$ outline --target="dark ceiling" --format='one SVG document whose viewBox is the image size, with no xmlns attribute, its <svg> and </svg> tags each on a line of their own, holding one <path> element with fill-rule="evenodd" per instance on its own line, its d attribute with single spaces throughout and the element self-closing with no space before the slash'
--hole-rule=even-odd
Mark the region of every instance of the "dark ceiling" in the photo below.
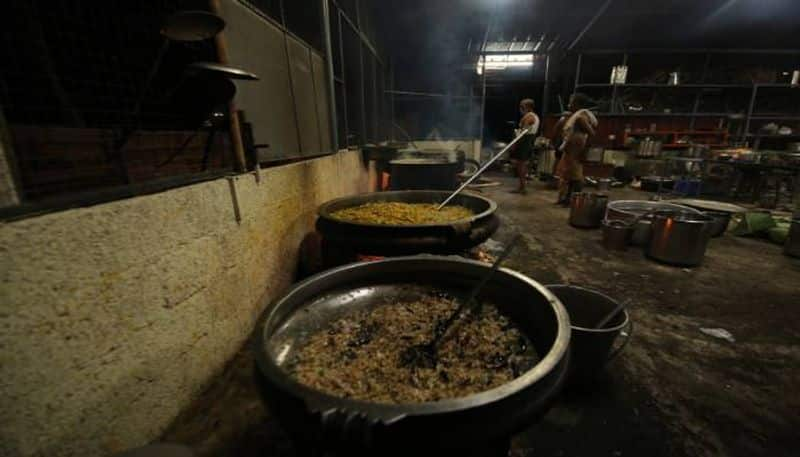
<svg viewBox="0 0 800 457">
<path fill-rule="evenodd" d="M 473 50 L 482 43 L 488 24 L 492 24 L 488 39 L 492 41 L 536 39 L 544 35 L 546 42 L 556 39 L 555 50 L 566 51 L 607 0 L 372 0 L 379 32 L 384 38 L 396 68 L 424 68 L 416 79 L 411 73 L 405 84 L 429 84 L 447 78 L 447 73 L 473 65 L 468 48 L 471 44 Z M 640 48 L 800 48 L 800 0 L 610 0 L 608 6 L 575 45 L 574 49 Z"/>
</svg>

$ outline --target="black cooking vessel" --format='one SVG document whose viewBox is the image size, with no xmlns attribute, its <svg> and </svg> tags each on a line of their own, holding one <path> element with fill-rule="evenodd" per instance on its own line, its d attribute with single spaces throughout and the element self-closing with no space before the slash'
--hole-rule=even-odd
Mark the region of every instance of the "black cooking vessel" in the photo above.
<svg viewBox="0 0 800 457">
<path fill-rule="evenodd" d="M 256 360 L 256 379 L 263 400 L 296 442 L 306 450 L 323 449 L 343 455 L 464 455 L 468 450 L 481 449 L 505 439 L 544 415 L 565 380 L 570 336 L 570 322 L 566 311 L 556 297 L 542 285 L 514 271 L 500 268 L 485 286 L 479 298 L 496 304 L 530 339 L 542 359 L 538 364 L 511 382 L 487 391 L 465 397 L 434 402 L 398 405 L 380 404 L 336 397 L 312 389 L 295 381 L 281 367 L 303 343 L 309 333 L 348 312 L 384 303 L 387 298 L 401 299 L 411 288 L 407 285 L 436 288 L 463 295 L 489 270 L 488 264 L 462 259 L 421 256 L 352 264 L 323 272 L 297 285 L 265 311 L 257 326 L 253 343 Z"/>
<path fill-rule="evenodd" d="M 480 244 L 490 237 L 499 227 L 499 220 L 495 214 L 496 203 L 484 197 L 468 193 L 461 193 L 452 200 L 451 204 L 464 206 L 473 212 L 474 216 L 450 223 L 411 225 L 383 225 L 351 222 L 334 219 L 330 214 L 338 210 L 373 202 L 439 203 L 445 200 L 450 193 L 445 191 L 415 190 L 371 193 L 342 198 L 327 202 L 318 209 L 317 229 L 327 242 L 347 247 L 361 254 L 384 255 L 403 255 L 423 253 L 453 254 Z"/>
<path fill-rule="evenodd" d="M 457 161 L 437 158 L 408 158 L 389 161 L 390 179 L 390 190 L 454 190 L 458 183 L 458 175 L 463 169 L 463 162 L 460 166 Z"/>
<path fill-rule="evenodd" d="M 361 147 L 364 160 L 372 160 L 386 164 L 390 161 L 399 157 L 399 152 L 406 147 L 405 144 L 377 145 L 368 144 Z"/>
</svg>

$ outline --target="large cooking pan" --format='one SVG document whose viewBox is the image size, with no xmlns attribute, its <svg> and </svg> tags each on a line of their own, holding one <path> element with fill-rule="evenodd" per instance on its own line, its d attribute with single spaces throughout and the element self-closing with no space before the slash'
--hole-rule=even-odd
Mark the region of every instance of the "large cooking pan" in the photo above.
<svg viewBox="0 0 800 457">
<path fill-rule="evenodd" d="M 298 284 L 264 313 L 257 326 L 253 341 L 256 363 L 256 381 L 263 400 L 296 442 L 312 455 L 314 450 L 335 451 L 336 455 L 361 456 L 432 455 L 487 456 L 485 449 L 495 443 L 501 443 L 545 414 L 564 381 L 567 367 L 570 327 L 568 314 L 554 294 L 542 285 L 516 272 L 500 268 L 482 290 L 480 298 L 496 304 L 530 339 L 541 359 L 538 364 L 512 381 L 490 390 L 463 397 L 416 404 L 381 404 L 332 396 L 298 383 L 283 369 L 311 332 L 351 311 L 368 309 L 389 299 L 403 299 L 412 296 L 408 284 L 464 295 L 491 267 L 483 263 L 461 259 L 419 256 L 352 264 L 326 271 Z"/>
<path fill-rule="evenodd" d="M 409 225 L 383 225 L 351 222 L 334 219 L 331 215 L 335 211 L 372 202 L 441 203 L 451 192 L 443 191 L 415 190 L 413 191 L 397 191 L 373 193 L 337 199 L 323 204 L 318 211 L 317 228 L 327 243 L 333 243 L 340 247 L 345 246 L 358 253 L 376 255 L 403 255 L 423 253 L 451 254 L 460 252 L 480 244 L 490 237 L 499 227 L 499 220 L 495 214 L 497 206 L 495 202 L 484 197 L 468 193 L 461 193 L 452 200 L 450 204 L 465 206 L 475 214 L 471 217 L 448 223 Z"/>
</svg>

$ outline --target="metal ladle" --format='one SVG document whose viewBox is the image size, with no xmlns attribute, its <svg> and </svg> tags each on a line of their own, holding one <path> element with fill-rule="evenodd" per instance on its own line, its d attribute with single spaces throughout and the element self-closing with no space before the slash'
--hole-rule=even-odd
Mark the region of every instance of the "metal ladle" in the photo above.
<svg viewBox="0 0 800 457">
<path fill-rule="evenodd" d="M 119 139 L 114 145 L 117 152 L 128 142 L 132 134 L 136 129 L 141 111 L 142 104 L 163 61 L 171 41 L 182 42 L 195 42 L 205 40 L 215 36 L 225 28 L 225 22 L 221 17 L 206 11 L 180 11 L 173 14 L 166 19 L 160 31 L 164 39 L 156 55 L 154 62 L 147 75 L 132 112 L 132 122 L 123 132 Z"/>
<path fill-rule="evenodd" d="M 457 189 L 440 204 L 436 209 L 439 210 L 445 206 L 458 194 L 469 185 L 498 159 L 522 138 L 529 133 L 526 129 L 515 138 L 503 148 L 503 149 L 490 159 L 472 175 Z"/>
<path fill-rule="evenodd" d="M 630 300 L 624 302 L 618 303 L 614 309 L 603 317 L 594 327 L 596 329 L 601 329 L 605 327 L 616 315 L 625 310 Z"/>
<path fill-rule="evenodd" d="M 212 38 L 224 29 L 225 21 L 217 15 L 204 11 L 180 11 L 168 17 L 161 28 L 160 32 L 164 39 L 146 79 L 134 109 L 133 115 L 134 119 L 138 118 L 142 103 L 162 63 L 171 41 L 184 42 L 194 42 Z"/>
</svg>

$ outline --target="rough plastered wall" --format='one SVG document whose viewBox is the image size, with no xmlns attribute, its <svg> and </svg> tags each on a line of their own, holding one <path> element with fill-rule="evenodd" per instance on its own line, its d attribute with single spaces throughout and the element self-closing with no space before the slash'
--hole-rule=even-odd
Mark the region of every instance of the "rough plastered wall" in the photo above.
<svg viewBox="0 0 800 457">
<path fill-rule="evenodd" d="M 11 160 L 11 143 L 6 126 L 5 120 L 1 111 L 0 114 L 0 208 L 19 204 L 19 196 L 17 191 L 16 184 L 12 170 L 13 164 Z"/>
<path fill-rule="evenodd" d="M 229 181 L 222 179 L 131 199 L 0 224 L 0 456 L 101 456 L 154 440 L 243 344 L 264 304 L 290 285 L 301 238 L 312 229 L 318 203 L 340 196 L 367 191 L 367 177 L 358 152 L 343 152 L 336 155 L 262 171 L 262 182 L 257 184 L 253 175 L 241 175 L 235 180 L 242 220 L 237 224 Z"/>
</svg>

